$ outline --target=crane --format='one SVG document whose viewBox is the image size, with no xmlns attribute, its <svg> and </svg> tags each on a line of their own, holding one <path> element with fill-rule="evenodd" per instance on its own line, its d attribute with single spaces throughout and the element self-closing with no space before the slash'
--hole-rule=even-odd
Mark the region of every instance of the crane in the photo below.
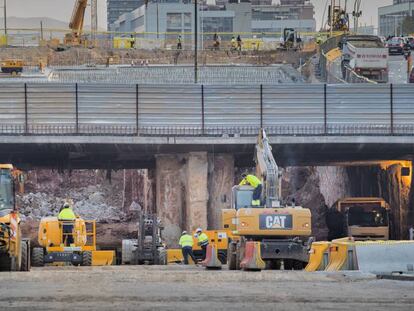
<svg viewBox="0 0 414 311">
<path fill-rule="evenodd" d="M 362 10 L 360 9 L 361 5 L 361 0 L 355 0 L 354 5 L 354 9 L 352 13 L 352 15 L 354 18 L 354 32 L 357 33 L 358 31 L 359 21 L 359 17 L 363 16 L 362 15 Z"/>
<path fill-rule="evenodd" d="M 65 44 L 70 45 L 76 46 L 77 45 L 81 45 L 83 40 L 82 37 L 84 24 L 85 14 L 86 9 L 88 4 L 88 0 L 76 0 L 69 25 L 70 30 L 71 28 L 71 33 L 66 34 L 65 39 Z M 91 30 L 93 38 L 94 39 L 96 35 L 97 29 L 97 0 L 91 0 Z"/>
</svg>

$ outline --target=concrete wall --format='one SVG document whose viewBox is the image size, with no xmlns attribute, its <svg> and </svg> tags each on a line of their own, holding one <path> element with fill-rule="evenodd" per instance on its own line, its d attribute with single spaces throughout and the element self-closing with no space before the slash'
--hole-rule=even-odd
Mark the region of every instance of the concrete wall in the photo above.
<svg viewBox="0 0 414 311">
<path fill-rule="evenodd" d="M 208 213 L 207 220 L 208 218 L 208 229 L 212 229 L 221 228 L 222 225 L 221 220 L 221 210 L 231 208 L 231 190 L 234 185 L 234 177 L 235 173 L 234 166 L 234 157 L 230 154 L 209 154 L 208 159 L 208 185 L 209 189 Z"/>
<path fill-rule="evenodd" d="M 232 155 L 227 154 L 209 155 L 205 152 L 192 152 L 185 154 L 175 154 L 157 155 L 156 160 L 156 210 L 165 227 L 164 236 L 167 246 L 176 247 L 182 230 L 192 231 L 199 227 L 206 229 L 220 228 L 221 209 L 230 207 L 231 193 L 234 177 L 234 160 Z"/>
<path fill-rule="evenodd" d="M 182 156 L 172 155 L 158 155 L 156 158 L 156 210 L 164 225 L 164 235 L 165 241 L 168 246 L 176 246 L 182 230 L 184 229 L 185 221 L 183 206 L 185 205 L 184 186 L 182 182 L 184 174 L 183 167 L 185 160 Z"/>
</svg>

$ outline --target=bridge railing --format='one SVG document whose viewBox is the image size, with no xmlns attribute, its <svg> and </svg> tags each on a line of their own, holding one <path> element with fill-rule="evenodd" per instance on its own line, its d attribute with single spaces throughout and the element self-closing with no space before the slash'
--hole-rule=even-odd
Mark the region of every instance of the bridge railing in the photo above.
<svg viewBox="0 0 414 311">
<path fill-rule="evenodd" d="M 131 85 L 97 84 L 26 84 L 4 83 L 0 88 L 0 135 L 113 135 L 172 136 L 255 136 L 261 127 L 266 128 L 270 135 L 414 135 L 414 88 L 408 85 L 365 84 L 343 85 L 303 84 L 289 84 L 248 86 L 236 85 Z"/>
</svg>

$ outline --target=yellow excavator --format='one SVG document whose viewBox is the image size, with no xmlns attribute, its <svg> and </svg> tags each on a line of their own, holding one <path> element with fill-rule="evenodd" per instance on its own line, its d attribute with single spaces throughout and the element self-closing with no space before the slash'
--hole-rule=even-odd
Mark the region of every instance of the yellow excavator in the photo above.
<svg viewBox="0 0 414 311">
<path fill-rule="evenodd" d="M 238 270 L 244 257 L 246 242 L 250 241 L 259 242 L 261 258 L 266 264 L 266 268 L 279 269 L 283 266 L 286 270 L 303 269 L 308 261 L 308 250 L 312 241 L 311 234 L 311 213 L 309 209 L 294 205 L 288 206 L 282 204 L 280 186 L 281 174 L 273 156 L 271 146 L 263 128 L 259 134 L 255 152 L 256 174 L 262 181 L 263 187 L 261 205 L 257 206 L 252 206 L 253 187 L 245 185 L 235 185 L 232 190 L 232 209 L 223 209 L 222 214 L 222 221 L 224 229 L 231 229 L 234 235 L 228 244 L 227 263 L 230 270 Z"/>
<path fill-rule="evenodd" d="M 30 271 L 30 241 L 26 239 L 22 239 L 21 226 L 20 228 L 21 219 L 16 205 L 15 194 L 15 182 L 19 182 L 21 191 L 23 186 L 23 173 L 16 169 L 10 164 L 0 164 L 0 271 Z"/>
<path fill-rule="evenodd" d="M 77 0 L 74 7 L 70 23 L 69 22 L 69 27 L 72 32 L 65 35 L 64 44 L 70 46 L 77 46 L 85 44 L 85 40 L 82 36 L 84 23 L 85 13 L 88 1 L 89 0 Z"/>
</svg>

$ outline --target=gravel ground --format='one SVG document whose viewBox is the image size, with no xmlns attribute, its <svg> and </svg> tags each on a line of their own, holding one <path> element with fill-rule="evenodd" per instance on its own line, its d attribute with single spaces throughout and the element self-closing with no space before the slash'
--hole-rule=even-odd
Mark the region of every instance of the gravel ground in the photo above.
<svg viewBox="0 0 414 311">
<path fill-rule="evenodd" d="M 413 310 L 414 300 L 413 294 L 414 282 L 378 280 L 372 275 L 355 272 L 337 273 L 311 273 L 291 271 L 266 271 L 260 272 L 222 271 L 209 271 L 192 266 L 113 266 L 109 267 L 59 267 L 37 268 L 28 273 L 0 273 L 0 310 L 87 310 L 264 310 Z"/>
</svg>

